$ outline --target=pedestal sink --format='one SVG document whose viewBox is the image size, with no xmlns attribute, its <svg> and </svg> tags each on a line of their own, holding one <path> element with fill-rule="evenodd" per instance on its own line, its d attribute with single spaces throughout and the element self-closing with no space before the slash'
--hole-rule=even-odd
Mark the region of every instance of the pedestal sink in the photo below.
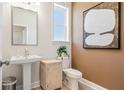
<svg viewBox="0 0 124 93">
<path fill-rule="evenodd" d="M 23 89 L 26 90 L 30 90 L 31 88 L 31 63 L 40 62 L 42 58 L 41 56 L 35 55 L 30 55 L 25 57 L 23 56 L 15 56 L 11 57 L 10 62 L 10 64 L 22 64 L 23 68 Z"/>
</svg>

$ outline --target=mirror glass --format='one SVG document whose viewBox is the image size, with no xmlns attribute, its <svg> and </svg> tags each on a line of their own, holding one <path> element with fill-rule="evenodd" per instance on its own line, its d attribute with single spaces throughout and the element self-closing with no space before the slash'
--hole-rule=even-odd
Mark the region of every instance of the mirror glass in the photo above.
<svg viewBox="0 0 124 93">
<path fill-rule="evenodd" d="M 25 9 L 18 7 L 12 7 L 12 45 L 37 45 L 37 12 L 35 12 L 31 10 Z"/>
</svg>

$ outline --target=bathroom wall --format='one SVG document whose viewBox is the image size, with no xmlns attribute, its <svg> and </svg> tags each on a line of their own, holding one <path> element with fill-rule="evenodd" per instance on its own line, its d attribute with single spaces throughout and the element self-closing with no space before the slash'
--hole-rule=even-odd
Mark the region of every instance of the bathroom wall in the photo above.
<svg viewBox="0 0 124 93">
<path fill-rule="evenodd" d="M 0 21 L 1 19 L 0 24 L 0 61 L 2 57 L 2 39 L 1 41 L 2 37 L 2 4 L 0 4 Z M 2 68 L 0 66 L 0 91 L 2 88 L 2 76 L 1 78 L 2 74 Z"/>
<path fill-rule="evenodd" d="M 3 11 L 4 17 L 4 31 L 3 38 L 2 40 L 4 41 L 2 45 L 4 46 L 3 49 L 3 56 L 6 58 L 10 58 L 11 56 L 15 56 L 24 55 L 24 49 L 27 48 L 28 48 L 30 54 L 37 54 L 42 56 L 44 60 L 45 59 L 47 58 L 51 59 L 56 58 L 57 54 L 56 53 L 56 49 L 61 45 L 66 45 L 68 48 L 69 53 L 71 54 L 71 43 L 63 42 L 58 42 L 52 41 L 53 34 L 52 29 L 52 15 L 53 15 L 52 11 L 53 7 L 53 3 L 41 3 L 39 9 L 40 7 L 40 11 L 38 15 L 38 46 L 12 46 L 11 43 L 11 33 L 12 35 L 11 28 L 11 9 L 10 4 L 6 3 L 4 3 L 3 10 L 4 8 L 4 13 Z M 4 66 L 3 69 L 3 78 L 7 76 L 13 75 L 11 76 L 16 76 L 18 81 L 18 85 L 21 85 L 22 83 L 22 66 L 20 65 L 10 65 L 8 66 Z M 36 64 L 32 64 L 32 83 L 34 83 L 34 84 L 39 82 L 39 63 L 34 63 Z M 61 3 L 63 4 L 68 7 L 69 7 L 70 14 L 68 15 L 71 15 L 71 3 Z M 71 33 L 71 25 L 69 25 L 70 30 L 69 30 Z M 71 20 L 69 21 L 71 24 Z M 71 17 L 69 18 L 71 19 Z"/>
<path fill-rule="evenodd" d="M 2 39 L 1 41 L 2 35 L 1 36 L 2 33 L 2 21 L 0 21 L 0 57 L 2 57 Z M 0 4 L 0 14 L 2 14 L 2 4 Z M 2 15 L 0 15 L 0 20 L 2 20 Z"/>
<path fill-rule="evenodd" d="M 122 3 L 122 8 L 121 13 L 122 11 L 121 17 L 122 15 L 121 22 L 122 25 L 121 30 L 121 49 L 116 50 L 112 49 L 84 49 L 83 46 L 83 36 L 82 38 L 83 30 L 83 11 L 89 8 L 94 6 L 95 5 L 99 3 L 83 3 L 79 2 L 81 3 L 73 3 L 73 23 L 72 27 L 73 25 L 72 46 L 72 65 L 73 67 L 78 69 L 83 73 L 83 77 L 89 80 L 106 88 L 111 89 L 124 89 L 124 41 L 123 43 L 124 37 L 124 25 L 123 27 L 124 21 L 124 3 Z"/>
</svg>

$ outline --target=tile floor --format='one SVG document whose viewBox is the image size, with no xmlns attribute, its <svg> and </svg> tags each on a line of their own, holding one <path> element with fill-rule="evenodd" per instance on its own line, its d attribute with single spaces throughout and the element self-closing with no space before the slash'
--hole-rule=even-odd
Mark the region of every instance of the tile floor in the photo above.
<svg viewBox="0 0 124 93">
<path fill-rule="evenodd" d="M 68 88 L 63 84 L 62 89 L 56 89 L 59 90 L 71 90 Z M 40 87 L 36 87 L 38 88 L 31 89 L 34 90 L 44 90 Z"/>
</svg>

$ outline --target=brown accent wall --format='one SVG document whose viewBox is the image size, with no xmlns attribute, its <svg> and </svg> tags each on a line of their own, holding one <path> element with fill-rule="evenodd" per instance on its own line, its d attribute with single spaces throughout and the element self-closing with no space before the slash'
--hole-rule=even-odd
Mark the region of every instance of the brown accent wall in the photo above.
<svg viewBox="0 0 124 93">
<path fill-rule="evenodd" d="M 83 19 L 82 15 L 83 11 L 89 8 L 94 6 L 95 5 L 99 3 L 88 3 L 80 2 L 78 3 L 73 3 L 73 22 L 72 29 L 73 27 L 72 42 L 72 67 L 79 69 L 83 74 L 83 77 L 89 80 L 106 88 L 111 89 L 124 89 L 124 3 L 121 4 L 122 9 L 121 13 L 122 11 L 121 17 L 122 15 L 121 22 L 122 25 L 121 30 L 121 48 L 120 50 L 108 49 L 84 49 L 83 46 Z"/>
</svg>

